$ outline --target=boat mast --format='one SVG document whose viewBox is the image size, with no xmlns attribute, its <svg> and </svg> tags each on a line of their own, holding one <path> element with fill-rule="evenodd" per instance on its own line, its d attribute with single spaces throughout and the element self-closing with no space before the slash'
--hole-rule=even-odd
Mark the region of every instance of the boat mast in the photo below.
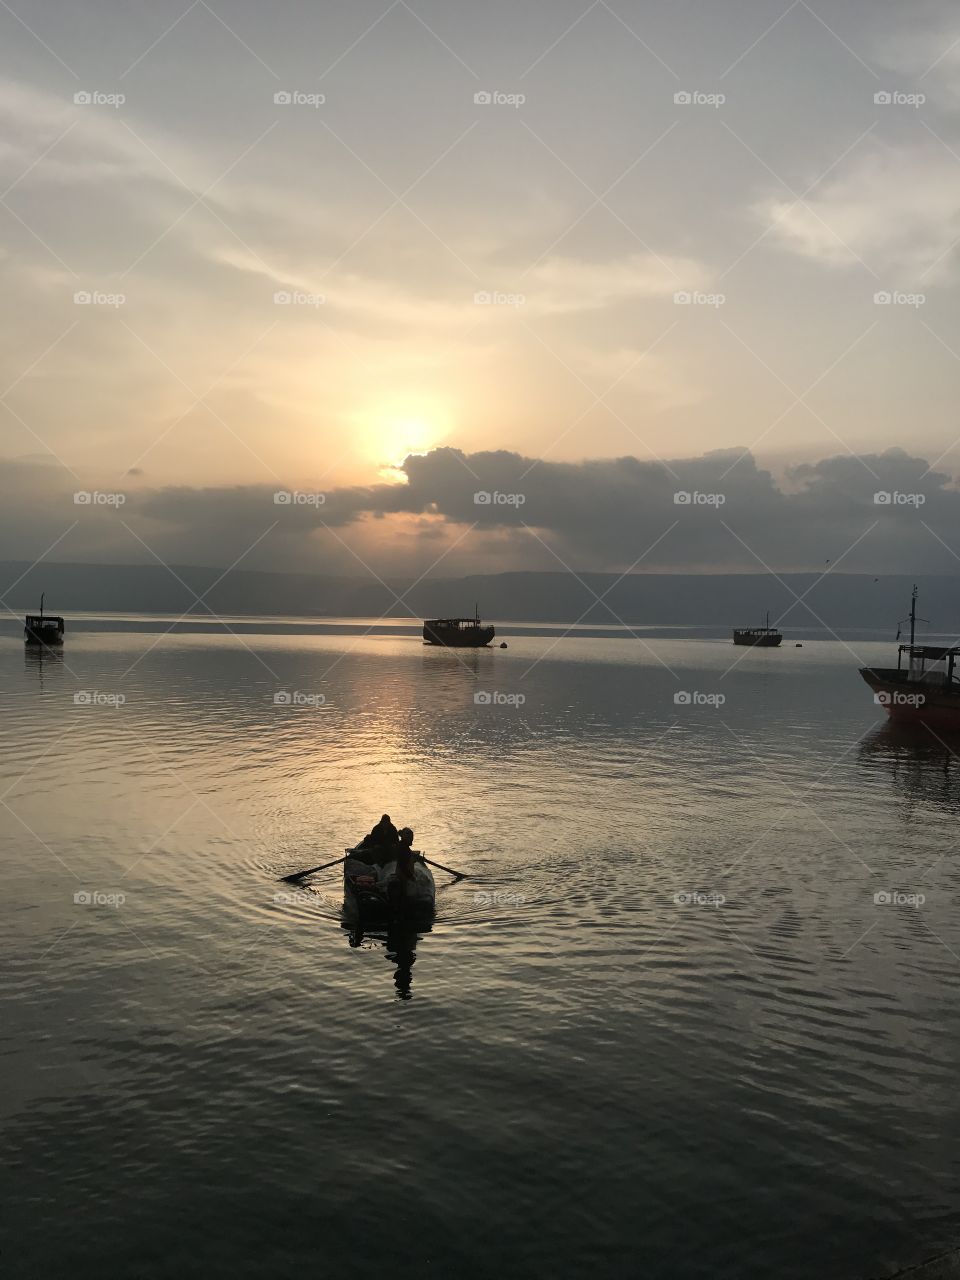
<svg viewBox="0 0 960 1280">
<path fill-rule="evenodd" d="M 40 616 L 41 624 L 43 619 L 43 615 L 44 601 L 45 593 L 42 593 L 41 595 Z"/>
<path fill-rule="evenodd" d="M 915 643 L 916 613 L 916 603 L 918 591 L 917 585 L 914 583 L 912 591 L 910 617 L 910 643 L 912 649 Z"/>
</svg>

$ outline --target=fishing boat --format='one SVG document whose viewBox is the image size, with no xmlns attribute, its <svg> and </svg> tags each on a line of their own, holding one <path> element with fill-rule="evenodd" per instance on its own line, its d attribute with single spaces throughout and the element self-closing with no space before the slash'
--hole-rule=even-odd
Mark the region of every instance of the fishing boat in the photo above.
<svg viewBox="0 0 960 1280">
<path fill-rule="evenodd" d="M 429 916 L 435 910 L 436 886 L 432 872 L 419 852 L 415 850 L 414 874 L 411 880 L 398 880 L 396 858 L 381 864 L 370 860 L 383 850 L 357 848 L 345 849 L 344 868 L 344 886 L 345 908 L 349 913 L 365 919 L 381 919 L 399 916 Z"/>
<path fill-rule="evenodd" d="M 63 617 L 44 614 L 44 594 L 41 594 L 40 613 L 36 615 L 26 615 L 24 631 L 24 640 L 27 645 L 52 646 L 62 646 L 65 629 Z"/>
<path fill-rule="evenodd" d="M 765 625 L 757 627 L 737 628 L 733 629 L 733 642 L 736 645 L 760 647 L 776 647 L 780 645 L 783 637 L 781 631 L 775 627 L 770 627 L 769 610 L 766 614 Z"/>
<path fill-rule="evenodd" d="M 423 625 L 422 635 L 425 643 L 438 646 L 474 648 L 488 646 L 495 637 L 495 628 L 491 625 L 484 626 L 481 621 L 477 606 L 475 606 L 475 616 L 471 618 L 449 618 L 426 620 Z"/>
<path fill-rule="evenodd" d="M 897 641 L 905 623 L 910 622 L 910 643 L 898 645 L 898 662 L 895 668 L 868 667 L 860 668 L 861 676 L 873 691 L 876 703 L 884 708 L 891 720 L 919 723 L 949 730 L 960 730 L 960 682 L 956 670 L 960 652 L 960 645 L 938 646 L 916 644 L 916 623 L 928 621 L 918 617 L 916 611 L 918 588 L 913 586 L 910 614 L 898 626 Z"/>
</svg>

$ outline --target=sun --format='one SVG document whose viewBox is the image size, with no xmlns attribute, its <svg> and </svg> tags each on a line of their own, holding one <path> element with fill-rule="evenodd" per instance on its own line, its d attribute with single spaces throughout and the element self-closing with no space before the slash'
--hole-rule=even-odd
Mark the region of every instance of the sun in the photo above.
<svg viewBox="0 0 960 1280">
<path fill-rule="evenodd" d="M 437 409 L 409 410 L 405 408 L 379 408 L 363 415 L 360 427 L 363 451 L 370 461 L 393 479 L 397 479 L 397 470 L 410 453 L 424 453 L 440 444 L 447 433 L 445 415 Z"/>
</svg>

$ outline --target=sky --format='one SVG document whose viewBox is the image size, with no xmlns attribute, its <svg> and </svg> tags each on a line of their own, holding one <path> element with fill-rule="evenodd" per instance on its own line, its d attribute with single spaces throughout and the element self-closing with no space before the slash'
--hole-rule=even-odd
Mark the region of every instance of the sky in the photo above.
<svg viewBox="0 0 960 1280">
<path fill-rule="evenodd" d="M 0 7 L 0 553 L 4 559 L 169 563 L 402 575 L 555 568 L 617 571 L 811 569 L 829 562 L 860 570 L 951 572 L 960 564 L 958 248 L 960 244 L 960 12 L 947 3 L 575 0 L 353 0 L 337 2 L 14 0 Z"/>
</svg>

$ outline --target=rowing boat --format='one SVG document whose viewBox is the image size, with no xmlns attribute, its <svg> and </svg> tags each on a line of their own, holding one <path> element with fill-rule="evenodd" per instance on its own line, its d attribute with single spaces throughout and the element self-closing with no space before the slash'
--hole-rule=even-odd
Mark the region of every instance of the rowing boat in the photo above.
<svg viewBox="0 0 960 1280">
<path fill-rule="evenodd" d="M 420 853 L 416 851 L 412 879 L 400 879 L 397 875 L 397 860 L 393 859 L 382 864 L 367 859 L 375 859 L 378 850 L 345 849 L 344 868 L 344 885 L 345 907 L 352 913 L 368 918 L 385 918 L 400 915 L 430 915 L 435 907 L 436 887 L 433 875 Z"/>
</svg>

